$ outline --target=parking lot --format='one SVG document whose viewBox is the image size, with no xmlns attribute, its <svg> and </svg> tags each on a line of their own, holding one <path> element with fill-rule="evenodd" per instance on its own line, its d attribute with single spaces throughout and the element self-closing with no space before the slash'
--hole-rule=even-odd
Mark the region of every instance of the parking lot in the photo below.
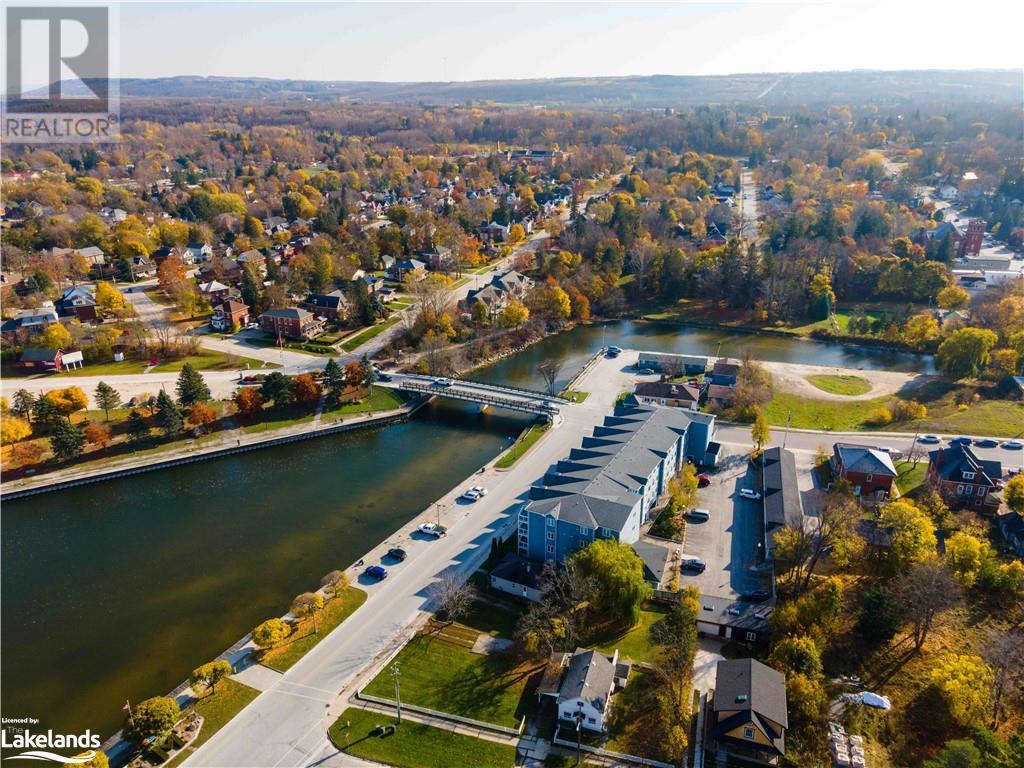
<svg viewBox="0 0 1024 768">
<path fill-rule="evenodd" d="M 770 570 L 753 571 L 752 567 L 760 560 L 760 550 L 763 546 L 763 515 L 761 502 L 741 498 L 738 491 L 742 488 L 758 489 L 743 446 L 725 444 L 717 471 L 710 474 L 711 484 L 699 490 L 697 506 L 710 510 L 710 519 L 706 521 L 687 520 L 685 541 L 683 548 L 684 556 L 698 556 L 706 562 L 706 569 L 700 574 L 682 572 L 681 586 L 695 586 L 704 595 L 729 598 L 745 592 L 770 588 Z"/>
</svg>

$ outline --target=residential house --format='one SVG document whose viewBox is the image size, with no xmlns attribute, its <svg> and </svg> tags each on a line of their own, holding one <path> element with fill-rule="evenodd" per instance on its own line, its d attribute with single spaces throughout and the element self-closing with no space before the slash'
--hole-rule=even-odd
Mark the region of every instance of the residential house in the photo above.
<svg viewBox="0 0 1024 768">
<path fill-rule="evenodd" d="M 288 221 L 284 217 L 276 216 L 270 216 L 262 221 L 265 236 L 271 236 L 277 232 L 289 232 Z"/>
<path fill-rule="evenodd" d="M 492 284 L 489 283 L 481 288 L 469 291 L 464 301 L 464 305 L 467 310 L 471 311 L 473 306 L 478 302 L 482 303 L 487 309 L 489 317 L 494 318 L 506 305 L 509 297 L 507 293 L 501 290 Z"/>
<path fill-rule="evenodd" d="M 291 308 L 273 309 L 264 312 L 260 317 L 261 328 L 267 333 L 275 336 L 296 339 L 311 339 L 325 331 L 325 321 L 307 310 L 296 307 Z"/>
<path fill-rule="evenodd" d="M 182 250 L 176 247 L 166 246 L 162 246 L 150 254 L 149 259 L 159 267 L 166 259 L 172 256 L 176 257 L 181 260 L 183 264 L 186 263 Z"/>
<path fill-rule="evenodd" d="M 620 407 L 564 458 L 548 471 L 541 484 L 532 487 L 518 517 L 519 554 L 536 562 L 551 560 L 558 564 L 596 539 L 614 539 L 631 544 L 639 540 L 641 525 L 649 520 L 655 503 L 687 457 L 705 457 L 714 429 L 714 415 L 665 408 Z"/>
<path fill-rule="evenodd" d="M 25 349 L 20 358 L 21 367 L 31 370 L 54 372 L 59 372 L 68 368 L 81 368 L 84 364 L 82 351 L 66 352 L 59 349 L 34 349 Z"/>
<path fill-rule="evenodd" d="M 743 761 L 765 765 L 777 765 L 785 753 L 785 733 L 788 728 L 788 711 L 784 675 L 754 659 L 719 660 L 716 670 L 716 679 L 711 710 L 710 739 L 713 749 L 722 754 L 718 762 L 723 763 L 730 757 Z"/>
<path fill-rule="evenodd" d="M 795 458 L 792 452 L 778 447 L 774 447 L 765 450 L 762 455 L 762 486 L 764 525 L 764 535 L 763 558 L 774 559 L 774 538 L 777 532 L 787 528 L 801 529 L 803 525 L 803 512 L 801 496 L 798 485 Z"/>
<path fill-rule="evenodd" d="M 478 228 L 477 233 L 480 240 L 485 243 L 504 242 L 509 238 L 510 226 L 500 224 L 493 221 L 489 223 L 482 223 Z"/>
<path fill-rule="evenodd" d="M 534 602 L 539 602 L 541 598 L 540 585 L 541 567 L 514 553 L 509 553 L 492 568 L 489 575 L 490 585 L 493 589 Z"/>
<path fill-rule="evenodd" d="M 635 385 L 634 394 L 638 402 L 645 404 L 655 404 L 679 408 L 696 409 L 700 399 L 700 388 L 696 385 L 666 382 L 640 382 Z"/>
<path fill-rule="evenodd" d="M 301 306 L 319 317 L 329 319 L 335 322 L 344 322 L 349 312 L 350 303 L 344 292 L 339 289 L 326 294 L 311 293 L 306 296 Z"/>
<path fill-rule="evenodd" d="M 96 302 L 94 294 L 83 286 L 75 286 L 65 290 L 59 299 L 54 303 L 58 314 L 63 317 L 74 316 L 81 322 L 90 322 L 96 319 Z"/>
<path fill-rule="evenodd" d="M 387 275 L 392 279 L 402 283 L 405 279 L 417 280 L 422 279 L 426 273 L 426 264 L 418 259 L 408 258 L 396 262 L 387 269 Z"/>
<path fill-rule="evenodd" d="M 364 274 L 357 278 L 353 278 L 353 280 L 359 280 L 366 286 L 367 292 L 371 297 L 384 289 L 385 285 L 384 278 L 374 275 Z"/>
<path fill-rule="evenodd" d="M 190 243 L 184 250 L 185 257 L 184 261 L 188 264 L 200 263 L 208 260 L 213 257 L 213 247 L 208 243 Z"/>
<path fill-rule="evenodd" d="M 129 268 L 133 279 L 142 279 L 156 276 L 157 272 L 157 266 L 152 260 L 145 256 L 139 255 L 135 255 L 130 258 L 129 263 Z"/>
<path fill-rule="evenodd" d="M 873 447 L 847 443 L 834 443 L 832 460 L 831 460 L 833 476 L 847 480 L 853 487 L 855 494 L 862 499 L 870 499 L 874 501 L 881 501 L 890 495 L 897 473 L 889 453 Z"/>
<path fill-rule="evenodd" d="M 616 688 L 617 673 L 619 666 L 617 649 L 611 656 L 592 649 L 577 648 L 568 660 L 567 668 L 560 682 L 556 702 L 559 722 L 574 728 L 578 725 L 588 731 L 600 733 L 605 731 L 611 711 L 611 697 Z M 628 675 L 628 666 L 623 665 L 622 670 Z"/>
<path fill-rule="evenodd" d="M 124 209 L 104 207 L 99 210 L 99 216 L 107 222 L 110 223 L 118 223 L 127 220 L 127 213 Z"/>
<path fill-rule="evenodd" d="M 43 332 L 50 325 L 59 321 L 57 313 L 52 302 L 46 302 L 38 308 L 20 310 L 14 318 L 4 321 L 0 328 L 0 334 L 4 340 L 12 344 L 22 344 Z"/>
<path fill-rule="evenodd" d="M 198 285 L 198 291 L 207 301 L 212 306 L 216 305 L 228 298 L 231 288 L 227 285 L 216 280 L 207 282 L 203 282 Z"/>
<path fill-rule="evenodd" d="M 735 403 L 735 387 L 741 365 L 739 361 L 728 359 L 720 359 L 715 361 L 708 379 L 708 386 L 707 401 L 708 405 L 720 408 L 729 408 Z"/>
<path fill-rule="evenodd" d="M 103 250 L 96 246 L 91 246 L 84 248 L 56 248 L 51 249 L 50 254 L 55 257 L 79 256 L 85 260 L 90 267 L 95 266 L 100 266 L 105 264 L 105 254 Z"/>
<path fill-rule="evenodd" d="M 765 639 L 771 631 L 769 621 L 774 609 L 770 604 L 755 603 L 738 598 L 727 598 L 700 594 L 700 610 L 696 622 L 698 634 L 746 643 L 758 643 Z"/>
<path fill-rule="evenodd" d="M 213 309 L 211 320 L 211 326 L 217 331 L 229 331 L 236 327 L 244 327 L 249 321 L 249 307 L 242 302 L 231 299 L 228 299 Z"/>
<path fill-rule="evenodd" d="M 254 249 L 250 249 L 237 256 L 236 263 L 243 269 L 250 265 L 257 270 L 257 274 L 265 277 L 267 272 L 266 265 L 266 257 L 258 250 Z"/>
<path fill-rule="evenodd" d="M 940 493 L 948 505 L 954 507 L 973 506 L 998 508 L 1000 501 L 993 494 L 1002 475 L 1001 462 L 993 460 L 982 460 L 976 457 L 970 447 L 960 443 L 956 443 L 929 453 L 929 464 L 927 480 L 931 487 Z"/>
<path fill-rule="evenodd" d="M 428 269 L 432 271 L 448 271 L 454 267 L 454 257 L 451 248 L 440 246 L 435 246 L 427 250 L 418 251 L 416 257 L 425 264 Z"/>
<path fill-rule="evenodd" d="M 692 376 L 706 373 L 709 361 L 707 356 L 647 351 L 639 352 L 637 367 L 641 369 L 645 368 L 671 375 L 687 375 Z"/>
<path fill-rule="evenodd" d="M 491 279 L 490 284 L 499 290 L 505 293 L 511 298 L 522 300 L 534 284 L 533 280 L 514 270 L 510 270 L 500 275 L 496 275 Z"/>
</svg>

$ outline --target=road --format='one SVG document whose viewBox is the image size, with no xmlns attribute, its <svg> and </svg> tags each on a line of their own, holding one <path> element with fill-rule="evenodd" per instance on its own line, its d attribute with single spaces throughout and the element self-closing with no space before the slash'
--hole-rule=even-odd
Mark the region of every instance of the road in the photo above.
<svg viewBox="0 0 1024 768">
<path fill-rule="evenodd" d="M 602 360 L 578 383 L 578 388 L 592 393 L 583 404 L 566 406 L 553 428 L 506 472 L 488 468 L 441 499 L 441 522 L 449 528 L 448 536 L 435 540 L 410 532 L 416 523 L 435 519 L 433 506 L 365 557 L 367 564 L 376 561 L 389 546 L 403 546 L 410 555 L 404 563 L 391 569 L 390 577 L 379 583 L 359 583 L 370 594 L 365 604 L 198 750 L 185 763 L 188 767 L 281 768 L 288 766 L 347 766 L 356 764 L 333 748 L 325 735 L 328 727 L 344 706 L 352 680 L 379 655 L 403 642 L 407 628 L 428 606 L 427 586 L 438 576 L 452 568 L 466 577 L 476 564 L 473 558 L 486 555 L 493 533 L 511 523 L 530 486 L 542 477 L 551 464 L 568 453 L 608 413 L 619 391 L 632 379 L 627 366 L 635 361 L 635 355 Z M 483 484 L 490 492 L 476 504 L 460 504 L 457 496 L 470 484 Z"/>
<path fill-rule="evenodd" d="M 741 174 L 740 213 L 741 220 L 740 229 L 740 236 L 745 239 L 755 240 L 759 237 L 758 206 L 758 190 L 753 178 L 753 172 L 748 168 L 744 168 Z"/>
<path fill-rule="evenodd" d="M 442 379 L 447 385 L 439 384 L 437 377 L 413 374 L 388 373 L 378 382 L 377 386 L 429 394 L 501 407 L 517 411 L 542 415 L 557 413 L 567 402 L 561 398 L 504 386 L 457 379 Z"/>
</svg>

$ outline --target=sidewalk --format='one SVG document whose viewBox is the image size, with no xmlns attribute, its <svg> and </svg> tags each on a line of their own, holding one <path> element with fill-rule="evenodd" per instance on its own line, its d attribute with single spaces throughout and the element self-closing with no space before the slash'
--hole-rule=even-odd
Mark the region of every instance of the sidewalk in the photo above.
<svg viewBox="0 0 1024 768">
<path fill-rule="evenodd" d="M 4 483 L 0 489 L 0 497 L 9 498 L 14 494 L 20 495 L 28 491 L 41 492 L 49 486 L 75 485 L 155 469 L 163 465 L 187 463 L 230 453 L 240 452 L 295 439 L 303 439 L 379 422 L 386 422 L 402 416 L 409 416 L 421 405 L 422 401 L 391 410 L 357 414 L 346 418 L 323 423 L 314 414 L 314 420 L 266 432 L 246 433 L 239 429 L 230 430 L 210 436 L 210 440 L 198 446 L 191 440 L 144 457 L 131 454 L 98 466 L 85 465 Z"/>
</svg>

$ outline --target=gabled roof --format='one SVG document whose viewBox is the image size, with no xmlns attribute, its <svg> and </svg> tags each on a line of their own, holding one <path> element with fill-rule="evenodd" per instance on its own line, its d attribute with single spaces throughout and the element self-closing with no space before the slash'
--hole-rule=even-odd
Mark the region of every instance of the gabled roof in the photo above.
<svg viewBox="0 0 1024 768">
<path fill-rule="evenodd" d="M 581 698 L 600 712 L 605 712 L 615 677 L 615 667 L 614 658 L 593 650 L 578 648 L 570 660 L 568 670 L 562 680 L 559 690 L 559 701 L 568 699 Z"/>
<path fill-rule="evenodd" d="M 779 754 L 784 754 L 784 731 L 788 726 L 788 720 L 785 679 L 782 674 L 754 659 L 746 658 L 719 661 L 717 667 L 714 700 L 714 713 L 736 713 L 718 720 L 714 728 L 715 735 L 721 736 L 744 722 L 753 722 L 763 731 Z M 782 727 L 780 731 L 773 723 Z"/>
<path fill-rule="evenodd" d="M 95 305 L 95 297 L 88 289 L 83 286 L 75 286 L 67 289 L 63 292 L 59 300 L 60 303 L 72 306 L 84 306 Z"/>
<path fill-rule="evenodd" d="M 637 396 L 666 399 L 684 400 L 694 402 L 699 400 L 700 394 L 699 388 L 688 384 L 665 382 L 641 382 L 635 385 L 634 392 Z"/>
<path fill-rule="evenodd" d="M 213 280 L 209 282 L 200 283 L 199 287 L 200 293 L 214 293 L 229 290 L 230 287 L 216 280 Z"/>
<path fill-rule="evenodd" d="M 338 290 L 325 294 L 309 293 L 304 300 L 305 304 L 323 308 L 336 309 L 346 307 L 349 303 L 343 291 Z"/>
<path fill-rule="evenodd" d="M 765 450 L 763 455 L 764 511 L 766 527 L 788 526 L 794 528 L 802 528 L 803 516 L 802 503 L 799 490 L 794 455 L 789 451 L 776 446 Z"/>
<path fill-rule="evenodd" d="M 978 459 L 969 446 L 959 443 L 929 453 L 929 460 L 940 479 L 951 482 L 967 482 L 980 486 L 994 487 L 994 480 L 1002 476 L 1002 470 L 1000 461 Z M 969 474 L 973 473 L 974 478 L 964 478 L 965 473 Z"/>
<path fill-rule="evenodd" d="M 20 360 L 23 362 L 34 362 L 45 361 L 50 362 L 55 359 L 60 350 L 53 349 L 31 348 L 23 351 Z"/>
<path fill-rule="evenodd" d="M 297 307 L 271 309 L 262 313 L 261 317 L 274 317 L 296 319 L 302 321 L 312 321 L 314 317 L 312 313 L 304 309 Z"/>
<path fill-rule="evenodd" d="M 839 458 L 844 470 L 867 474 L 883 475 L 894 477 L 898 474 L 888 453 L 873 447 L 847 443 L 834 443 L 834 455 Z"/>
</svg>

